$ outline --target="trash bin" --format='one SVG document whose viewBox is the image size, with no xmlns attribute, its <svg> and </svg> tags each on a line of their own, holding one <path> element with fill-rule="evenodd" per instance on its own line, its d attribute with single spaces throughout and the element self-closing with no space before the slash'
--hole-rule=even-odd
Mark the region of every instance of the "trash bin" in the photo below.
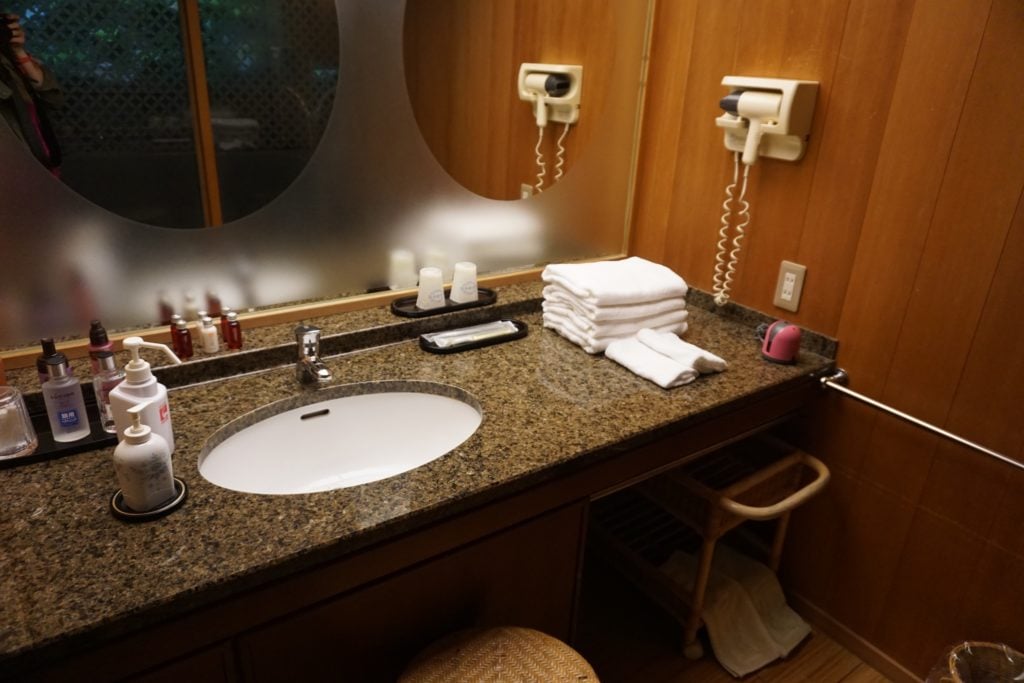
<svg viewBox="0 0 1024 683">
<path fill-rule="evenodd" d="M 1012 681 L 1024 681 L 1024 654 L 1004 644 L 976 641 L 966 641 L 951 648 L 938 664 L 934 666 L 925 683 L 1006 683 Z"/>
</svg>

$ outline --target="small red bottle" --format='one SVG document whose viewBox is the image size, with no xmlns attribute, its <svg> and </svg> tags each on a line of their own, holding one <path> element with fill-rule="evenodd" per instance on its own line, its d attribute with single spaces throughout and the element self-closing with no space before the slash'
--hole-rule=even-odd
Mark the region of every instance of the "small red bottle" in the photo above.
<svg viewBox="0 0 1024 683">
<path fill-rule="evenodd" d="M 229 325 L 228 316 L 233 310 L 229 307 L 222 307 L 222 311 L 220 317 L 221 337 L 227 345 Z"/>
<path fill-rule="evenodd" d="M 181 359 L 187 359 L 192 357 L 194 353 L 194 349 L 191 334 L 186 321 L 179 319 L 176 323 L 175 331 L 172 334 L 173 348 L 177 356 Z"/>
<path fill-rule="evenodd" d="M 237 314 L 233 312 L 226 313 L 227 323 L 227 331 L 224 336 L 226 344 L 229 349 L 236 350 L 241 349 L 243 345 L 243 338 L 241 326 L 237 318 Z"/>
<path fill-rule="evenodd" d="M 109 338 L 107 333 L 100 320 L 92 320 L 90 324 L 89 337 L 90 343 L 88 349 L 93 376 L 100 371 L 100 366 L 97 354 L 103 351 L 112 351 L 113 345 Z"/>
<path fill-rule="evenodd" d="M 177 324 L 182 318 L 179 314 L 172 314 L 170 317 L 169 329 L 172 349 L 176 355 L 181 356 L 180 350 L 178 345 Z"/>
</svg>

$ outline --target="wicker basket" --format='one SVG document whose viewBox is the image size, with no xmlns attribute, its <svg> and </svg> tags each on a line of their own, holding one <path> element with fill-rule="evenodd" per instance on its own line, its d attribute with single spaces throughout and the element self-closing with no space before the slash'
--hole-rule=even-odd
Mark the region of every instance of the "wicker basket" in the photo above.
<svg viewBox="0 0 1024 683">
<path fill-rule="evenodd" d="M 399 683 L 598 683 L 598 678 L 586 660 L 566 644 L 555 638 L 536 630 L 522 627 L 496 627 L 487 629 L 472 629 L 455 633 L 436 642 L 421 653 L 407 668 L 399 679 Z"/>
<path fill-rule="evenodd" d="M 928 683 L 1000 683 L 1024 680 L 1024 654 L 1002 644 L 978 641 L 966 641 L 950 649 L 943 662 L 934 669 L 927 679 Z"/>
</svg>

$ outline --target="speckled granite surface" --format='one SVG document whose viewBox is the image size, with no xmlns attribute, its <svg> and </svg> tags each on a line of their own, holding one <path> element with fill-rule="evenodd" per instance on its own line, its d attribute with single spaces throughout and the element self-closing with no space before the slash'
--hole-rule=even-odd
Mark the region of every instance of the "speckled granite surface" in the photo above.
<svg viewBox="0 0 1024 683">
<path fill-rule="evenodd" d="M 486 501 L 490 497 L 552 478 L 559 472 L 600 459 L 616 445 L 824 369 L 830 361 L 807 351 L 794 367 L 763 362 L 750 326 L 691 306 L 690 328 L 685 338 L 727 359 L 729 370 L 666 392 L 601 356 L 592 357 L 541 326 L 538 312 L 515 315 L 531 326 L 525 339 L 454 355 L 431 355 L 410 340 L 325 358 L 338 384 L 387 380 L 434 382 L 462 388 L 478 401 L 485 417 L 477 432 L 453 452 L 418 469 L 387 480 L 348 489 L 296 496 L 261 496 L 232 492 L 207 483 L 196 470 L 203 445 L 225 424 L 272 401 L 318 391 L 297 385 L 291 365 L 223 380 L 172 389 L 170 396 L 176 439 L 175 474 L 188 482 L 191 493 L 183 508 L 158 521 L 130 525 L 112 518 L 106 504 L 117 485 L 108 449 L 0 471 L 0 667 L 13 656 L 128 622 L 140 624 L 178 613 Z M 381 309 L 315 321 L 330 332 L 387 326 L 396 319 Z M 291 325 L 265 331 L 267 344 L 290 343 Z M 522 286 L 521 299 L 536 298 L 537 286 Z"/>
</svg>

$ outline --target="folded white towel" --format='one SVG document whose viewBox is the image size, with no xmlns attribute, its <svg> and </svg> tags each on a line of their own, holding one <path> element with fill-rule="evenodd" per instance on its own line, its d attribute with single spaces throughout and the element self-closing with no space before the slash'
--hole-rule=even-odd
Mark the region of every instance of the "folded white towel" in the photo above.
<svg viewBox="0 0 1024 683">
<path fill-rule="evenodd" d="M 810 626 L 787 605 L 785 596 L 774 572 L 766 566 L 734 550 L 727 545 L 721 543 L 716 550 L 714 558 L 714 569 L 739 582 L 748 594 L 765 627 L 779 648 L 780 656 L 785 657 L 810 633 Z"/>
<path fill-rule="evenodd" d="M 675 297 L 642 303 L 610 306 L 597 306 L 577 297 L 564 287 L 555 284 L 551 284 L 544 287 L 543 294 L 545 301 L 570 307 L 580 315 L 595 321 L 620 320 L 633 320 L 651 316 L 655 316 L 671 312 L 685 309 L 686 305 L 685 297 Z"/>
<path fill-rule="evenodd" d="M 780 655 L 777 645 L 766 628 L 748 594 L 736 580 L 713 569 L 708 579 L 702 616 L 712 648 L 720 664 L 734 677 L 741 677 L 759 669 L 777 659 Z M 682 594 L 692 591 L 697 573 L 697 560 L 694 555 L 677 550 L 660 568 L 678 586 Z"/>
<path fill-rule="evenodd" d="M 644 329 L 637 333 L 638 339 L 647 346 L 684 366 L 693 368 L 701 373 L 719 372 L 727 368 L 727 364 L 724 359 L 697 346 L 684 341 L 674 334 L 664 334 L 659 331 Z"/>
<path fill-rule="evenodd" d="M 716 372 L 726 369 L 726 362 L 719 357 L 681 340 L 674 334 L 646 328 L 639 331 L 636 336 L 610 343 L 605 349 L 605 355 L 638 375 L 667 389 L 692 382 L 702 372 Z M 672 339 L 682 345 L 675 344 Z"/>
<path fill-rule="evenodd" d="M 606 356 L 640 376 L 666 389 L 671 388 L 692 382 L 700 374 L 696 369 L 682 365 L 642 343 L 636 336 L 614 341 L 608 344 L 605 349 Z"/>
<path fill-rule="evenodd" d="M 544 301 L 542 307 L 544 314 L 554 321 L 564 321 L 572 325 L 582 333 L 596 338 L 631 335 L 644 328 L 660 328 L 677 323 L 685 322 L 690 314 L 685 309 L 677 310 L 658 315 L 626 320 L 594 321 L 578 313 L 576 309 L 556 302 Z"/>
<path fill-rule="evenodd" d="M 665 266 L 648 261 L 639 257 L 631 257 L 623 260 L 575 264 L 549 264 L 542 273 L 542 279 L 546 282 L 560 285 L 576 296 L 593 305 L 605 306 L 644 303 L 675 297 L 684 297 L 689 289 L 681 277 Z"/>
<path fill-rule="evenodd" d="M 544 327 L 553 330 L 565 338 L 583 348 L 587 353 L 596 354 L 605 351 L 609 344 L 621 340 L 635 338 L 635 332 L 629 332 L 619 335 L 596 337 L 585 333 L 574 325 L 557 317 L 552 318 L 549 314 L 545 313 L 542 317 Z M 676 322 L 657 328 L 658 331 L 669 333 L 683 333 L 687 328 L 687 322 Z"/>
<path fill-rule="evenodd" d="M 722 543 L 715 550 L 711 574 L 708 580 L 702 616 L 715 654 L 721 664 L 735 677 L 742 677 L 786 655 L 811 632 L 809 626 L 785 604 L 785 599 L 775 576 L 767 567 L 751 568 L 758 563 L 743 557 Z M 696 576 L 697 560 L 693 555 L 677 551 L 660 568 L 685 592 L 691 590 Z"/>
</svg>

